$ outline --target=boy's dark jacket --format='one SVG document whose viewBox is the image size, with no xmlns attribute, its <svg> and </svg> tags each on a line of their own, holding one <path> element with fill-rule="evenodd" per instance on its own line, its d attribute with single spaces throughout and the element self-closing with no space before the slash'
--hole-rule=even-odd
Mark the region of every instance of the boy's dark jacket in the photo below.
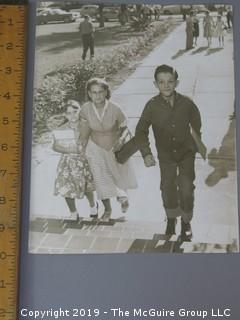
<svg viewBox="0 0 240 320">
<path fill-rule="evenodd" d="M 184 156 L 194 155 L 198 150 L 195 142 L 191 134 L 191 126 L 200 138 L 201 136 L 200 130 L 201 128 L 201 120 L 200 113 L 197 107 L 191 99 L 179 93 L 175 92 L 174 103 L 173 107 L 159 94 L 148 101 L 143 111 L 136 128 L 135 137 L 137 145 L 138 145 L 144 158 L 147 154 L 152 154 L 150 147 L 149 136 L 149 127 L 152 126 L 159 160 L 181 160 Z"/>
</svg>

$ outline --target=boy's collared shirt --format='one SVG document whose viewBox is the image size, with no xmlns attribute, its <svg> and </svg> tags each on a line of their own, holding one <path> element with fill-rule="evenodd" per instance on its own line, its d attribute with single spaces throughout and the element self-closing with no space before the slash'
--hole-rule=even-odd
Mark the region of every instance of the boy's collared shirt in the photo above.
<svg viewBox="0 0 240 320">
<path fill-rule="evenodd" d="M 173 106 L 159 94 L 151 99 L 146 105 L 136 128 L 136 138 L 143 156 L 144 157 L 149 154 L 152 154 L 150 147 L 149 137 L 149 127 L 152 126 L 159 160 L 180 160 L 185 154 L 195 154 L 197 150 L 196 145 L 191 134 L 190 125 L 200 137 L 201 136 L 200 132 L 201 126 L 201 119 L 199 111 L 197 107 L 191 99 L 176 92 L 175 93 Z"/>
<path fill-rule="evenodd" d="M 94 28 L 92 22 L 88 21 L 82 21 L 79 26 L 79 30 L 82 36 L 83 35 L 90 35 L 94 32 Z"/>
</svg>

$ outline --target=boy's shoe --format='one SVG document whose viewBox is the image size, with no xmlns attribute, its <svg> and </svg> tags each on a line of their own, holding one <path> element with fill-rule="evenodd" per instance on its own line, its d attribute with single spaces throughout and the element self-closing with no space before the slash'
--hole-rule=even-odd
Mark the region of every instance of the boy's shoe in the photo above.
<svg viewBox="0 0 240 320">
<path fill-rule="evenodd" d="M 185 223 L 182 218 L 181 221 L 181 240 L 184 241 L 190 241 L 192 240 L 192 236 L 193 236 L 190 222 L 186 223 Z"/>
<path fill-rule="evenodd" d="M 126 213 L 129 207 L 129 203 L 127 198 L 126 200 L 121 203 L 121 209 L 122 213 Z"/>
<path fill-rule="evenodd" d="M 175 227 L 176 227 L 177 219 L 175 218 L 168 218 L 167 221 L 167 225 L 165 233 L 165 235 L 172 235 L 176 234 Z"/>
<path fill-rule="evenodd" d="M 98 217 L 98 203 L 97 201 L 95 206 L 90 208 L 90 218 L 97 219 Z"/>
<path fill-rule="evenodd" d="M 109 211 L 105 211 L 101 218 L 101 221 L 105 222 L 109 222 L 111 218 L 111 213 L 113 212 Z"/>
</svg>

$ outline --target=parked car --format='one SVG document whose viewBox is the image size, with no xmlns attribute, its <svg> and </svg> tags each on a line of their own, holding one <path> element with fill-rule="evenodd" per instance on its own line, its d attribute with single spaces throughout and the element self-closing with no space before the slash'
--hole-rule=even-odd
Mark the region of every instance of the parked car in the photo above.
<svg viewBox="0 0 240 320">
<path fill-rule="evenodd" d="M 192 10 L 197 12 L 198 13 L 204 13 L 209 10 L 203 5 L 192 5 L 192 9 L 191 7 Z"/>
<path fill-rule="evenodd" d="M 75 20 L 75 21 L 81 18 L 81 13 L 80 12 L 75 10 L 72 10 L 70 11 L 73 16 L 73 17 Z"/>
<path fill-rule="evenodd" d="M 37 15 L 36 20 L 37 24 L 46 24 L 50 22 L 61 22 L 68 23 L 76 21 L 72 13 L 64 11 L 65 10 L 59 9 L 48 9 L 50 8 L 46 9 L 37 13 Z"/>
<path fill-rule="evenodd" d="M 182 14 L 182 9 L 180 5 L 164 5 L 162 9 L 163 14 L 168 15 L 175 15 Z"/>
<path fill-rule="evenodd" d="M 83 5 L 80 12 L 81 12 L 81 16 L 87 15 L 93 18 L 95 18 L 99 11 L 99 9 L 98 5 Z"/>
<path fill-rule="evenodd" d="M 103 9 L 103 13 L 104 21 L 117 20 L 118 20 L 119 16 L 119 8 L 115 7 L 104 7 Z M 96 20 L 99 21 L 100 17 L 99 11 L 96 15 Z"/>
</svg>

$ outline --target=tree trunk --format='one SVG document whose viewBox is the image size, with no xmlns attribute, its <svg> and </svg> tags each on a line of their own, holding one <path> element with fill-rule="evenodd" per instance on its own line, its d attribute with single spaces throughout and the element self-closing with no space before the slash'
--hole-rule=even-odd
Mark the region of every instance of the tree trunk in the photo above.
<svg viewBox="0 0 240 320">
<path fill-rule="evenodd" d="M 126 4 L 122 4 L 120 5 L 119 20 L 121 25 L 125 25 L 126 24 L 128 20 L 128 15 L 127 6 Z"/>
<path fill-rule="evenodd" d="M 136 7 L 137 17 L 140 18 L 141 16 L 142 9 L 142 5 L 141 4 L 137 4 Z"/>
<path fill-rule="evenodd" d="M 103 11 L 104 5 L 103 4 L 99 4 L 99 27 L 104 27 L 104 18 Z"/>
</svg>

